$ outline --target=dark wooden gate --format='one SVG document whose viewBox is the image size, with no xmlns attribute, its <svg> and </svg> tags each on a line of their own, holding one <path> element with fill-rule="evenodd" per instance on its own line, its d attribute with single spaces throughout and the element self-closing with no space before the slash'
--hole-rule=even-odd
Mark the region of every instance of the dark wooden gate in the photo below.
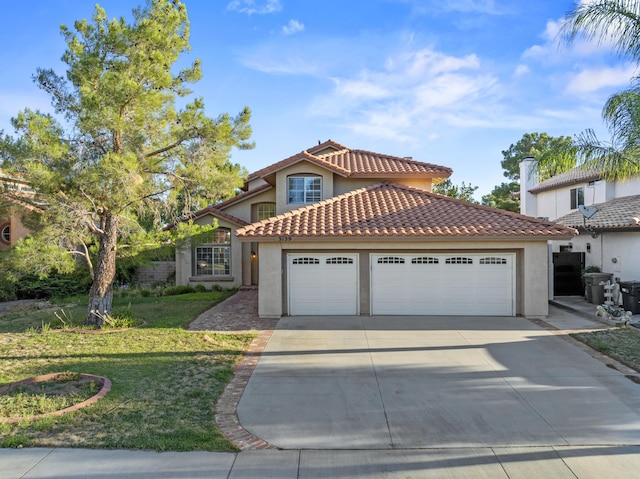
<svg viewBox="0 0 640 479">
<path fill-rule="evenodd" d="M 553 254 L 554 290 L 554 296 L 584 295 L 584 287 L 582 281 L 582 271 L 584 268 L 585 254 L 582 252 L 561 252 Z"/>
</svg>

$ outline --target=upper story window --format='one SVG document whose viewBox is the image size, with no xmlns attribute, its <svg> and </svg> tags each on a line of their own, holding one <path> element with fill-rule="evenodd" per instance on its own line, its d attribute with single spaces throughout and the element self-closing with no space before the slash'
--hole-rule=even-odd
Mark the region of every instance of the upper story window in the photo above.
<svg viewBox="0 0 640 479">
<path fill-rule="evenodd" d="M 580 187 L 578 188 L 574 188 L 570 190 L 570 199 L 571 203 L 570 205 L 571 209 L 577 209 L 579 205 L 584 205 L 584 187 Z"/>
<path fill-rule="evenodd" d="M 8 224 L 1 227 L 0 228 L 0 241 L 5 242 L 3 243 L 9 244 L 11 239 L 11 228 Z"/>
<path fill-rule="evenodd" d="M 319 202 L 322 198 L 322 177 L 318 176 L 291 176 L 287 178 L 287 202 L 290 204 L 309 204 Z"/>
<path fill-rule="evenodd" d="M 272 217 L 276 215 L 276 203 L 259 203 L 257 206 L 257 221 L 259 221 Z"/>
<path fill-rule="evenodd" d="M 194 249 L 195 254 L 194 275 L 215 276 L 227 276 L 231 274 L 230 264 L 231 254 L 231 231 L 227 228 L 220 228 L 206 235 L 200 237 Z"/>
</svg>

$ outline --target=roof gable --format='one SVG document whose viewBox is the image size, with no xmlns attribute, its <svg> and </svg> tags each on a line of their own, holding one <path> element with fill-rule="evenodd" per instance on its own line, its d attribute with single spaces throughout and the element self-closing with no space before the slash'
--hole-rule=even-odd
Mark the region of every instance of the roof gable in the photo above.
<svg viewBox="0 0 640 479">
<path fill-rule="evenodd" d="M 414 176 L 428 178 L 448 178 L 451 174 L 453 169 L 438 165 L 416 161 L 407 157 L 398 157 L 362 150 L 353 150 L 330 140 L 315 147 L 299 153 L 251 174 L 248 180 L 259 178 L 268 178 L 278 171 L 288 167 L 301 161 L 307 161 L 346 177 L 386 178 Z"/>
<path fill-rule="evenodd" d="M 558 224 L 466 202 L 398 184 L 385 182 L 363 188 L 241 228 L 235 233 L 242 239 L 277 240 L 284 236 L 299 239 L 315 239 L 322 238 L 345 239 L 352 238 L 357 240 L 378 238 L 393 239 L 448 239 L 457 238 L 558 239 L 569 238 L 575 235 L 576 231 Z"/>
<path fill-rule="evenodd" d="M 164 232 L 175 228 L 178 223 L 189 221 L 194 221 L 206 216 L 213 216 L 217 218 L 224 219 L 238 226 L 244 226 L 249 225 L 249 223 L 241 219 L 227 213 L 213 206 L 209 206 L 198 211 L 186 215 L 175 221 L 163 228 Z"/>
</svg>

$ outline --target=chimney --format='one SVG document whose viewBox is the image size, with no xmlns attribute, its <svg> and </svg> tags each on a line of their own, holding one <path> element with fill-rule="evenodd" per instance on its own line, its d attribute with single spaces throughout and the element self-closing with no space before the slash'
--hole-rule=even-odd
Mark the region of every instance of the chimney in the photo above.
<svg viewBox="0 0 640 479">
<path fill-rule="evenodd" d="M 520 213 L 526 215 L 536 217 L 537 215 L 537 196 L 529 192 L 529 190 L 538 184 L 538 176 L 534 169 L 534 165 L 535 159 L 532 157 L 526 157 L 520 163 Z"/>
</svg>

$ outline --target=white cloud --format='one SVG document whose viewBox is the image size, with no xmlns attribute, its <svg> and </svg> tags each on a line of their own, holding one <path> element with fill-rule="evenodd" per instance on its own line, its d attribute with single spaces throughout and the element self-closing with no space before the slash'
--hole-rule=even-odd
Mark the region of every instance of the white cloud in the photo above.
<svg viewBox="0 0 640 479">
<path fill-rule="evenodd" d="M 424 131 L 435 126 L 487 124 L 486 115 L 477 112 L 482 109 L 478 103 L 479 99 L 491 95 L 498 84 L 497 78 L 488 73 L 477 74 L 481 67 L 480 60 L 475 54 L 459 57 L 447 55 L 430 48 L 423 48 L 388 55 L 381 68 L 362 70 L 352 77 L 333 78 L 334 86 L 332 91 L 315 99 L 310 110 L 315 114 L 335 118 L 343 126 L 359 134 L 403 142 L 415 137 L 417 131 L 421 131 L 423 139 L 436 138 L 439 133 Z"/>
<path fill-rule="evenodd" d="M 264 1 L 258 0 L 232 0 L 227 6 L 227 10 L 236 11 L 240 13 L 245 13 L 249 15 L 256 14 L 269 14 L 278 12 L 282 10 L 282 6 L 280 0 L 268 0 Z"/>
<path fill-rule="evenodd" d="M 576 94 L 594 92 L 602 88 L 613 87 L 624 87 L 628 85 L 633 76 L 637 74 L 637 68 L 631 64 L 627 64 L 616 67 L 589 68 L 581 71 L 570 79 L 567 83 L 565 90 L 566 93 Z"/>
<path fill-rule="evenodd" d="M 282 32 L 286 35 L 291 35 L 300 32 L 304 31 L 304 24 L 294 19 L 291 19 L 288 23 L 288 24 L 282 27 Z"/>
<path fill-rule="evenodd" d="M 609 40 L 598 41 L 598 39 L 591 40 L 578 36 L 569 44 L 564 43 L 562 35 L 562 30 L 564 19 L 553 19 L 547 21 L 545 29 L 541 36 L 543 42 L 532 46 L 523 52 L 522 58 L 529 59 L 527 58 L 550 62 L 566 61 L 568 57 L 575 58 L 587 58 L 608 53 L 613 50 L 613 43 Z"/>
<path fill-rule="evenodd" d="M 519 64 L 516 68 L 514 72 L 514 76 L 516 77 L 520 77 L 525 75 L 529 73 L 531 71 L 530 70 L 529 66 L 523 64 Z"/>
<path fill-rule="evenodd" d="M 384 87 L 365 80 L 335 79 L 334 80 L 336 86 L 335 89 L 337 96 L 349 98 L 380 99 L 390 96 L 390 92 Z"/>
<path fill-rule="evenodd" d="M 281 57 L 273 57 L 266 54 L 260 55 L 260 49 L 256 49 L 254 52 L 250 52 L 240 56 L 239 60 L 241 64 L 248 68 L 259 71 L 263 73 L 274 74 L 301 75 L 306 75 L 319 76 L 325 67 L 308 55 L 294 53 Z"/>
</svg>

